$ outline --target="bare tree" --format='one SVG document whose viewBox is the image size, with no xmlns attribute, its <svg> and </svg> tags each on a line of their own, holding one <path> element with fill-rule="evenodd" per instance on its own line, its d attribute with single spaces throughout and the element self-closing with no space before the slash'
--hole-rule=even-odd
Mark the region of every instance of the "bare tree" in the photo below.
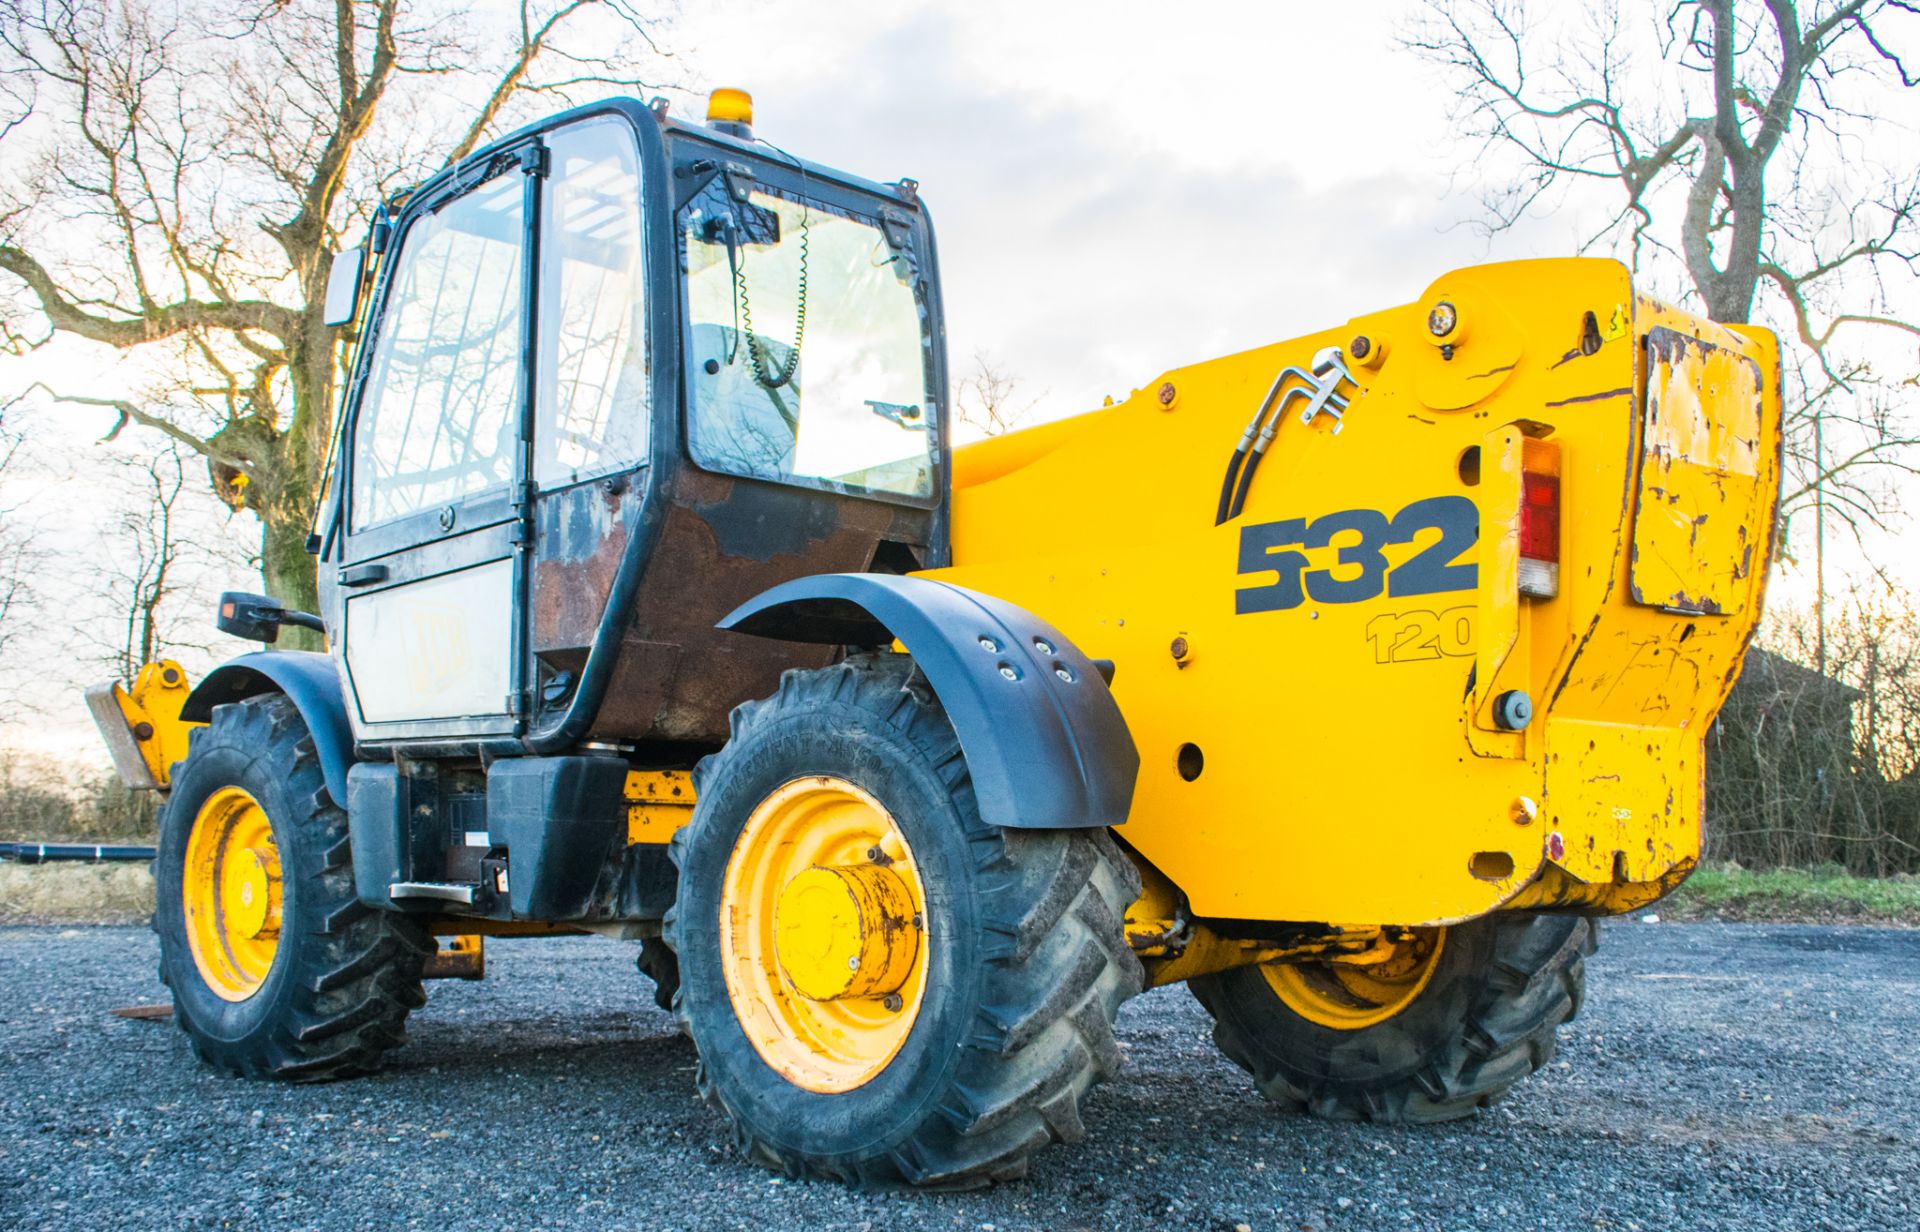
<svg viewBox="0 0 1920 1232">
<path fill-rule="evenodd" d="M 1772 322 L 1801 345 L 1787 360 L 1798 376 L 1788 424 L 1789 472 L 1784 511 L 1815 506 L 1819 540 L 1829 511 L 1853 527 L 1886 524 L 1892 511 L 1889 478 L 1913 473 L 1906 457 L 1917 435 L 1902 413 L 1920 379 L 1920 366 L 1888 358 L 1920 339 L 1920 171 L 1910 142 L 1876 140 L 1886 117 L 1913 111 L 1910 91 L 1920 82 L 1920 6 L 1910 0 L 1769 0 L 1737 6 L 1731 0 L 1619 1 L 1557 8 L 1557 18 L 1537 21 L 1523 0 L 1443 0 L 1406 36 L 1409 44 L 1443 66 L 1459 88 L 1454 124 L 1471 143 L 1464 163 L 1496 181 L 1486 196 L 1488 227 L 1497 232 L 1583 183 L 1611 189 L 1614 207 L 1588 246 L 1619 251 L 1637 270 L 1669 271 L 1715 322 Z M 1888 149 L 1903 152 L 1897 165 L 1881 161 Z"/>
<path fill-rule="evenodd" d="M 987 436 L 1001 435 L 1014 429 L 1038 402 L 1038 398 L 1016 401 L 1020 380 L 1008 374 L 996 359 L 983 351 L 975 351 L 971 373 L 960 381 L 955 398 L 957 419 L 962 423 L 974 427 Z"/>
<path fill-rule="evenodd" d="M 34 567 L 34 543 L 31 531 L 23 522 L 21 501 L 10 496 L 3 479 L 10 470 L 17 471 L 22 435 L 8 426 L 5 416 L 10 406 L 0 404 L 0 655 L 4 654 L 8 643 L 21 630 L 31 595 L 31 579 Z"/>
<path fill-rule="evenodd" d="M 373 207 L 468 153 L 531 107 L 564 106 L 592 94 L 643 88 L 635 66 L 656 53 L 650 20 L 628 0 L 522 0 L 504 25 L 457 10 L 430 11 L 423 0 L 261 0 L 233 7 L 174 0 L 22 0 L 0 13 L 0 149 L 13 171 L 0 195 L 0 313 L 0 339 L 18 354 L 65 335 L 144 356 L 155 377 L 137 392 L 82 393 L 54 383 L 55 400 L 107 411 L 110 439 L 131 425 L 154 431 L 205 458 L 217 497 L 260 519 L 265 587 L 298 608 L 317 603 L 314 568 L 303 547 L 330 433 L 343 338 L 320 319 L 331 255 L 364 227 Z"/>
<path fill-rule="evenodd" d="M 158 456 L 126 463 L 135 477 L 128 486 L 137 490 L 140 497 L 120 513 L 106 581 L 113 590 L 120 617 L 106 657 L 120 680 L 131 680 L 142 665 L 168 655 L 173 637 L 173 613 L 168 601 L 177 597 L 183 559 L 192 550 L 181 534 L 179 508 L 187 477 L 179 445 L 173 443 Z"/>
<path fill-rule="evenodd" d="M 1877 581 L 1839 596 L 1830 622 L 1822 629 L 1808 610 L 1783 609 L 1769 623 L 1764 647 L 1751 649 L 1740 680 L 1708 736 L 1707 831 L 1715 856 L 1755 867 L 1841 865 L 1856 873 L 1880 875 L 1920 870 L 1920 620 L 1911 595 Z M 1809 669 L 1822 641 L 1828 658 L 1828 674 Z"/>
</svg>

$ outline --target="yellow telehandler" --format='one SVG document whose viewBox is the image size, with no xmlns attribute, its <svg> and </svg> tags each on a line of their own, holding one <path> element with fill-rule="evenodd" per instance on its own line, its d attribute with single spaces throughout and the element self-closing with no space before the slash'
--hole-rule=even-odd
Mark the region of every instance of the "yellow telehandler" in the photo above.
<svg viewBox="0 0 1920 1232">
<path fill-rule="evenodd" d="M 915 182 L 870 183 L 753 140 L 747 96 L 716 91 L 704 125 L 628 100 L 592 104 L 512 134 L 378 208 L 365 245 L 337 258 L 324 317 L 357 337 L 315 534 L 322 614 L 230 592 L 218 626 L 268 644 L 286 624 L 321 630 L 328 652 L 258 651 L 189 684 L 171 662 L 89 698 L 126 780 L 165 791 L 155 924 L 178 1021 L 205 1062 L 246 1076 L 327 1080 L 377 1067 L 432 975 L 480 975 L 486 936 L 591 932 L 640 941 L 639 963 L 699 1049 L 698 1083 L 752 1159 L 791 1174 L 950 1187 L 1019 1177 L 1036 1148 L 1082 1136 L 1081 1099 L 1120 1063 L 1113 1017 L 1142 988 L 1185 980 L 1214 1019 L 1218 1045 L 1277 1103 L 1329 1117 L 1412 1123 L 1467 1115 L 1543 1064 L 1579 1002 L 1596 919 L 1649 904 L 1684 880 L 1701 855 L 1702 737 L 1733 682 L 1759 614 L 1779 492 L 1780 360 L 1766 331 L 1711 324 L 1640 295 L 1612 261 L 1529 261 L 1448 272 L 1410 301 L 1316 334 L 1164 373 L 1106 408 L 954 449 L 935 237 Z"/>
</svg>

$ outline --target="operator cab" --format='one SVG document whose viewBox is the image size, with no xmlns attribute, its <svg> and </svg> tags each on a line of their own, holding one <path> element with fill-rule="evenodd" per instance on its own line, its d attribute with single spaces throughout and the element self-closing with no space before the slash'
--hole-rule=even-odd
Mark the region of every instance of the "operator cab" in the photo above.
<svg viewBox="0 0 1920 1232">
<path fill-rule="evenodd" d="M 903 572 L 945 564 L 946 370 L 932 230 L 910 180 L 887 187 L 807 163 L 752 138 L 750 103 L 739 91 L 718 91 L 705 126 L 668 119 L 665 106 L 616 99 L 564 113 L 478 151 L 378 212 L 369 235 L 370 278 L 359 251 L 342 254 L 328 312 L 360 328 L 318 538 L 323 607 L 359 750 L 435 757 L 559 752 L 586 744 L 656 749 L 666 763 L 723 742 L 733 705 L 772 692 L 784 669 L 825 665 L 833 649 L 719 633 L 713 625 L 735 607 L 788 579 L 830 572 Z"/>
</svg>

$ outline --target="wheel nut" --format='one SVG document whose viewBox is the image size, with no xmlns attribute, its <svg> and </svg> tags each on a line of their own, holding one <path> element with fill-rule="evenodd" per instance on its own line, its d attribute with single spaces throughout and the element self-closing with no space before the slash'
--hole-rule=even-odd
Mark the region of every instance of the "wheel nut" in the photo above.
<svg viewBox="0 0 1920 1232">
<path fill-rule="evenodd" d="M 899 1012 L 903 1007 L 903 999 L 896 993 L 888 993 L 882 999 L 882 1005 L 888 1012 Z"/>
<path fill-rule="evenodd" d="M 1186 635 L 1177 635 L 1172 640 L 1169 646 L 1170 655 L 1178 666 L 1185 667 L 1191 656 L 1191 645 Z"/>
</svg>

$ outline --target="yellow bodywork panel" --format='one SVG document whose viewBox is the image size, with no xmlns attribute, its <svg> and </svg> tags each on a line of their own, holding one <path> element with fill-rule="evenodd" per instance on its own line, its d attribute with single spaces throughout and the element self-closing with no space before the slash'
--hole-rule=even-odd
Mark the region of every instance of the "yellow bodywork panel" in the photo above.
<svg viewBox="0 0 1920 1232">
<path fill-rule="evenodd" d="M 652 770 L 648 771 L 629 771 L 625 785 L 628 825 L 628 843 L 668 843 L 676 831 L 691 819 L 695 796 L 690 774 L 681 770 Z"/>
<path fill-rule="evenodd" d="M 191 730 L 202 725 L 179 718 L 191 688 L 185 671 L 173 660 L 161 660 L 141 667 L 130 687 L 113 680 L 86 689 L 86 702 L 112 758 L 119 777 L 130 789 L 166 789 L 172 765 L 186 757 Z"/>
<path fill-rule="evenodd" d="M 1755 557 L 1761 543 L 1751 527 L 1754 518 L 1768 513 L 1772 494 L 1761 487 L 1762 406 L 1760 365 L 1747 355 L 1659 326 L 1646 339 L 1649 370 L 1645 402 L 1640 483 L 1633 533 L 1631 578 L 1634 598 L 1643 603 L 1700 613 L 1722 613 L 1744 601 L 1748 572 L 1765 561 Z"/>
<path fill-rule="evenodd" d="M 1022 604 L 1116 669 L 1112 688 L 1143 759 L 1131 812 L 1119 834 L 1202 917 L 1410 926 L 1458 922 L 1515 902 L 1623 911 L 1676 884 L 1700 854 L 1700 739 L 1731 686 L 1757 618 L 1777 499 L 1780 408 L 1777 350 L 1770 334 L 1707 323 L 1635 294 L 1625 268 L 1604 260 L 1496 264 L 1446 275 L 1418 300 L 1315 335 L 1168 372 L 1115 406 L 960 449 L 953 463 L 952 566 L 929 575 Z M 1248 421 L 1281 370 L 1342 347 L 1354 379 L 1340 420 L 1288 407 L 1237 516 L 1215 525 L 1223 473 Z M 1523 470 L 1559 474 L 1558 592 L 1547 599 L 1519 594 Z M 1512 690 L 1530 698 L 1533 718 L 1517 732 L 1501 728 L 1493 706 Z M 1136 933 L 1164 928 L 1165 906 L 1141 904 Z M 1458 317 L 1444 338 L 1430 331 L 1444 302 Z"/>
</svg>

